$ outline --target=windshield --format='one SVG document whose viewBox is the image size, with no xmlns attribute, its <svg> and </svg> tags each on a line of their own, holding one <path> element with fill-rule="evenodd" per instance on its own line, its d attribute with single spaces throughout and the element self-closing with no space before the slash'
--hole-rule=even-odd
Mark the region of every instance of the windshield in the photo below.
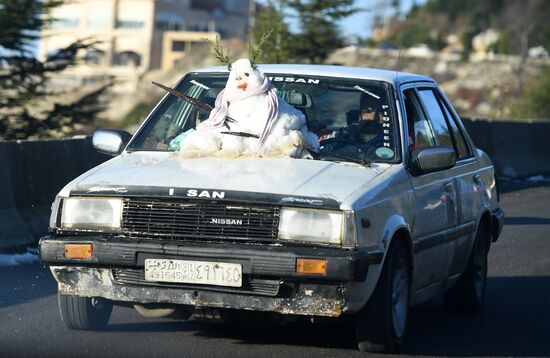
<svg viewBox="0 0 550 358">
<path fill-rule="evenodd" d="M 279 97 L 306 115 L 308 129 L 319 137 L 320 145 L 319 153 L 312 153 L 314 159 L 324 160 L 365 162 L 394 162 L 398 160 L 398 127 L 389 96 L 389 84 L 380 81 L 376 81 L 307 76 L 301 77 L 290 75 L 272 75 L 266 74 L 277 88 Z M 208 107 L 214 107 L 216 96 L 225 86 L 228 74 L 192 74 L 185 77 L 176 88 L 178 92 L 198 100 L 198 104 L 172 94 L 168 95 L 133 139 L 128 150 L 173 151 L 179 148 L 173 142 L 178 135 L 194 128 L 209 115 Z"/>
</svg>

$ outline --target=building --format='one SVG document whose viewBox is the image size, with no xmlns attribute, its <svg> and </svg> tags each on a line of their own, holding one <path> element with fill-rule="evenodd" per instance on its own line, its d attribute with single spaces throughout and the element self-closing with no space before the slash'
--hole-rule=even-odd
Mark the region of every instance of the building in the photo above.
<svg viewBox="0 0 550 358">
<path fill-rule="evenodd" d="M 51 53 L 79 39 L 91 39 L 99 41 L 95 48 L 84 55 L 84 63 L 73 70 L 73 74 L 90 76 L 106 74 L 119 77 L 136 76 L 153 69 L 170 69 L 175 61 L 191 51 L 193 44 L 204 38 L 214 39 L 218 34 L 223 38 L 246 38 L 249 14 L 254 0 L 73 0 L 53 10 L 51 15 L 54 20 L 42 33 L 39 49 L 39 58 L 44 59 Z"/>
</svg>

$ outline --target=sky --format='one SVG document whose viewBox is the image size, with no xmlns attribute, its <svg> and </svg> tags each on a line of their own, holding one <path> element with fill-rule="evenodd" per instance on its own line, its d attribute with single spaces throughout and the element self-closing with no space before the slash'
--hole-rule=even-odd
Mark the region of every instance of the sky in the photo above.
<svg viewBox="0 0 550 358">
<path fill-rule="evenodd" d="M 384 17 L 391 15 L 393 11 L 390 6 L 391 0 L 354 0 L 354 6 L 363 10 L 346 18 L 339 23 L 344 36 L 350 40 L 353 44 L 353 39 L 359 37 L 365 38 L 370 36 L 372 31 L 372 19 L 378 14 Z M 401 13 L 407 13 L 415 2 L 420 5 L 426 2 L 428 0 L 401 0 L 400 9 Z M 290 23 L 291 31 L 298 30 L 297 19 L 290 19 Z M 265 4 L 267 0 L 255 0 L 259 3 Z"/>
<path fill-rule="evenodd" d="M 360 12 L 359 12 L 343 20 L 340 25 L 343 32 L 346 37 L 352 38 L 357 36 L 366 37 L 370 36 L 372 28 L 372 20 L 378 11 L 383 16 L 391 15 L 391 7 L 389 6 L 390 0 L 385 1 L 381 0 L 355 0 L 355 7 L 369 10 Z M 401 0 L 401 13 L 405 13 L 409 11 L 415 1 L 419 5 L 426 2 L 426 0 Z M 377 5 L 382 4 L 387 3 L 386 9 Z"/>
</svg>

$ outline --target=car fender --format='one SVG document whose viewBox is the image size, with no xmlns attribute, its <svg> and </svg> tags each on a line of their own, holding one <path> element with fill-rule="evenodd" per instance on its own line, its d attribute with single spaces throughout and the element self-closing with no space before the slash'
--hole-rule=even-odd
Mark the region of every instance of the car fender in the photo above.
<svg viewBox="0 0 550 358">
<path fill-rule="evenodd" d="M 412 249 L 413 245 L 412 241 L 411 228 L 405 217 L 395 213 L 386 220 L 382 234 L 376 249 L 383 252 L 382 261 L 378 264 L 370 266 L 365 280 L 361 282 L 350 282 L 346 284 L 346 306 L 343 311 L 346 313 L 351 313 L 359 311 L 368 301 L 372 294 L 380 277 L 384 263 L 386 262 L 388 249 L 394 240 L 403 240 L 409 251 L 411 266 L 411 273 L 414 262 L 414 257 Z"/>
</svg>

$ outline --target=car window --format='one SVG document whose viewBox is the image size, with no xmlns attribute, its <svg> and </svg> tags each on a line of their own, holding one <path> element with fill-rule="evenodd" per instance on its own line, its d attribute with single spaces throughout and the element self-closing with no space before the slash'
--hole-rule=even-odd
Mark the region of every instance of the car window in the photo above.
<svg viewBox="0 0 550 358">
<path fill-rule="evenodd" d="M 279 97 L 304 114 L 307 122 L 308 129 L 319 137 L 320 151 L 316 159 L 335 160 L 396 162 L 399 158 L 399 141 L 396 120 L 390 96 L 390 84 L 379 81 L 317 77 L 303 78 L 289 75 L 285 76 L 266 74 L 277 89 Z M 174 96 L 167 96 L 130 143 L 129 150 L 175 151 L 179 149 L 175 143 L 186 132 L 193 129 L 202 121 L 208 118 L 208 112 L 187 101 Z M 177 91 L 213 107 L 218 93 L 224 88 L 227 81 L 227 74 L 192 74 L 185 77 L 177 87 Z"/>
<path fill-rule="evenodd" d="M 404 91 L 404 99 L 406 110 L 410 145 L 410 149 L 422 148 L 436 146 L 436 142 L 434 132 L 429 122 L 421 108 L 418 98 L 414 89 L 409 89 Z"/>
<path fill-rule="evenodd" d="M 456 118 L 453 116 L 451 114 L 447 107 L 447 105 L 443 99 L 439 97 L 445 114 L 451 129 L 452 135 L 456 146 L 456 150 L 458 155 L 458 159 L 467 158 L 471 156 L 470 152 L 463 133 L 459 128 L 456 122 Z"/>
<path fill-rule="evenodd" d="M 445 116 L 432 89 L 420 89 L 418 92 L 426 110 L 437 140 L 438 145 L 447 147 L 454 148 L 454 145 Z"/>
<path fill-rule="evenodd" d="M 147 150 L 171 150 L 170 143 L 180 134 L 194 128 L 199 123 L 208 118 L 208 112 L 198 108 L 187 101 L 175 96 L 168 96 L 154 113 L 152 118 L 146 122 L 131 144 L 134 149 Z M 202 79 L 201 83 L 193 79 L 186 81 L 178 86 L 178 91 L 190 97 L 200 99 L 203 103 L 213 106 L 218 93 L 224 88 L 227 78 L 211 77 Z"/>
</svg>

